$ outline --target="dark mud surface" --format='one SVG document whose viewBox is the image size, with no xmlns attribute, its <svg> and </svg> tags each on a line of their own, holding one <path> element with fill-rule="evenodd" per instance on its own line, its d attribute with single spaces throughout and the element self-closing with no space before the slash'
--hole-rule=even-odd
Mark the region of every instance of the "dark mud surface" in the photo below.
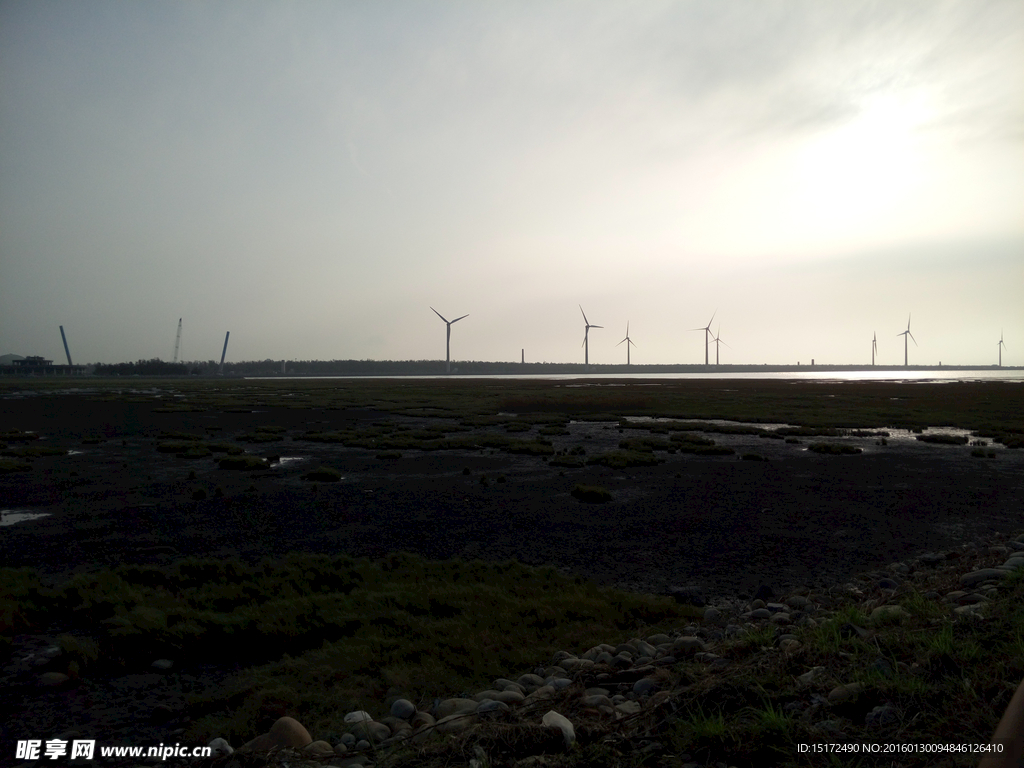
<svg viewBox="0 0 1024 768">
<path fill-rule="evenodd" d="M 434 558 L 516 559 L 531 564 L 552 564 L 565 571 L 632 590 L 660 593 L 672 585 L 700 585 L 709 596 L 744 594 L 764 582 L 781 592 L 794 585 L 827 586 L 901 559 L 1024 528 L 1024 451 L 994 447 L 996 459 L 973 459 L 967 446 L 925 444 L 896 429 L 883 447 L 871 438 L 843 438 L 865 451 L 851 456 L 816 455 L 805 450 L 811 438 L 798 445 L 751 436 L 709 435 L 738 455 L 715 457 L 660 453 L 661 465 L 616 470 L 595 466 L 574 469 L 551 467 L 542 458 L 484 450 L 402 451 L 401 459 L 377 459 L 377 450 L 298 440 L 307 430 L 338 430 L 398 420 L 415 428 L 439 422 L 366 410 L 273 409 L 254 412 L 160 413 L 155 404 L 42 396 L 0 400 L 0 428 L 37 431 L 35 445 L 70 449 L 71 455 L 33 458 L 30 470 L 0 475 L 0 509 L 45 515 L 0 527 L 0 562 L 8 566 L 32 565 L 57 580 L 77 570 L 128 563 L 167 563 L 190 554 L 256 558 L 299 550 L 372 556 L 403 549 Z M 57 691 L 39 691 L 36 681 L 52 636 L 17 637 L 15 652 L 0 675 L 1 764 L 8 764 L 14 738 L 51 738 L 70 729 L 108 744 L 173 743 L 187 719 L 179 710 L 186 694 L 218 684 L 231 669 L 183 669 L 161 677 L 146 669 Z M 210 441 L 235 442 L 254 454 L 280 458 L 268 470 L 240 471 L 219 469 L 216 456 L 191 460 L 155 450 L 166 432 L 202 433 Z M 615 448 L 623 437 L 615 423 L 570 423 L 569 435 L 550 437 L 556 449 L 584 446 L 588 456 Z M 569 493 L 576 484 L 600 485 L 612 493 L 612 502 L 583 504 Z M 259 426 L 281 428 L 279 441 L 257 444 L 234 441 Z M 339 483 L 310 483 L 301 475 L 322 464 L 341 471 Z M 746 452 L 757 452 L 770 461 L 740 461 Z"/>
<path fill-rule="evenodd" d="M 0 528 L 0 561 L 11 566 L 31 565 L 57 577 L 83 568 L 130 563 L 162 563 L 186 555 L 233 555 L 250 558 L 299 550 L 374 556 L 405 549 L 432 558 L 515 558 L 530 564 L 548 564 L 605 583 L 657 594 L 673 584 L 700 584 L 710 595 L 735 593 L 765 582 L 776 586 L 834 584 L 862 571 L 995 532 L 1012 532 L 1024 522 L 1024 452 L 993 445 L 997 459 L 971 458 L 969 447 L 920 443 L 905 431 L 894 430 L 884 447 L 871 438 L 842 438 L 865 453 L 834 457 L 807 452 L 811 437 L 796 445 L 750 436 L 711 434 L 718 444 L 736 448 L 737 455 L 716 457 L 659 453 L 661 465 L 617 470 L 595 465 L 577 469 L 548 466 L 543 457 L 482 450 L 403 451 L 400 459 L 377 459 L 378 451 L 301 440 L 308 430 L 331 431 L 396 420 L 415 426 L 440 423 L 362 409 L 343 411 L 280 409 L 249 413 L 161 413 L 147 403 L 99 402 L 67 396 L 0 400 L 0 426 L 36 432 L 42 437 L 30 445 L 68 448 L 71 455 L 33 459 L 30 471 L 0 475 L 0 508 L 46 515 Z M 220 470 L 218 458 L 187 459 L 155 450 L 170 432 L 201 434 L 211 441 L 235 443 L 253 454 L 281 458 L 265 471 Z M 616 448 L 623 436 L 615 423 L 570 423 L 569 435 L 550 437 L 555 449 L 584 446 L 589 456 Z M 576 484 L 600 485 L 613 493 L 609 504 L 585 504 L 569 495 Z M 259 426 L 281 427 L 280 440 L 259 444 L 234 441 Z M 312 484 L 301 476 L 321 464 L 341 471 L 341 481 Z M 757 452 L 769 462 L 739 461 L 747 452 Z"/>
</svg>

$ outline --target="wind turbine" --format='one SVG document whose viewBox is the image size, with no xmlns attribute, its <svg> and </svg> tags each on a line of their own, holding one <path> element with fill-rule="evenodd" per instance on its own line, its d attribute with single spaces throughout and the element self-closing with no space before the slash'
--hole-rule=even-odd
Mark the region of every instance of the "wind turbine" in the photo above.
<svg viewBox="0 0 1024 768">
<path fill-rule="evenodd" d="M 705 345 L 705 366 L 709 365 L 709 346 L 710 326 L 713 321 L 714 317 L 717 313 L 717 308 L 707 326 L 699 328 L 691 329 L 693 331 L 704 330 L 706 334 Z"/>
<path fill-rule="evenodd" d="M 719 335 L 720 333 L 720 326 L 716 332 L 713 339 L 716 344 L 716 366 L 720 365 L 719 364 L 719 343 L 724 344 L 731 349 L 731 347 L 723 341 L 722 342 Z"/>
<path fill-rule="evenodd" d="M 873 332 L 872 351 L 872 361 L 871 365 L 874 366 L 875 364 L 875 360 L 877 349 L 877 342 L 876 333 Z"/>
<path fill-rule="evenodd" d="M 589 330 L 591 328 L 602 328 L 602 326 L 595 325 L 591 325 L 587 319 L 585 313 L 580 305 L 581 312 L 583 315 L 585 322 L 585 337 L 582 345 L 585 349 L 585 364 L 589 365 L 589 346 L 588 342 Z"/>
<path fill-rule="evenodd" d="M 627 343 L 627 366 L 631 365 L 630 364 L 630 346 L 635 346 L 634 342 L 632 342 L 628 335 L 629 324 L 627 321 L 627 332 L 625 338 L 616 345 L 617 346 L 623 343 Z"/>
<path fill-rule="evenodd" d="M 450 373 L 450 339 L 451 325 L 468 316 L 468 314 L 451 321 L 448 321 L 432 307 L 431 308 L 446 324 L 446 373 Z"/>
<path fill-rule="evenodd" d="M 904 336 L 905 344 L 905 368 L 908 364 L 908 352 L 907 337 L 909 336 L 910 339 L 915 341 L 915 346 L 917 346 L 917 343 L 910 331 L 910 316 L 908 313 L 908 325 L 907 330 L 896 336 Z"/>
<path fill-rule="evenodd" d="M 1001 329 L 1000 339 L 997 346 L 999 353 L 999 360 L 998 367 L 1001 367 L 1001 354 L 1002 350 L 1005 346 L 1003 339 L 1003 333 Z"/>
</svg>

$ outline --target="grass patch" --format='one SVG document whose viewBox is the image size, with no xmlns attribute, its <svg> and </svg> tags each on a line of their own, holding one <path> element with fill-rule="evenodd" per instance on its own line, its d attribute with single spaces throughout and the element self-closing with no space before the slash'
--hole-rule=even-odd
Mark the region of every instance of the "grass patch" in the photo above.
<svg viewBox="0 0 1024 768">
<path fill-rule="evenodd" d="M 590 465 L 600 465 L 616 469 L 623 469 L 629 467 L 652 466 L 657 465 L 661 460 L 656 457 L 652 453 L 627 450 L 618 450 L 604 453 L 589 458 L 586 463 Z"/>
<path fill-rule="evenodd" d="M 967 436 L 962 436 L 946 434 L 921 434 L 916 436 L 916 440 L 929 443 L 951 445 L 963 445 L 967 444 L 969 440 Z"/>
<path fill-rule="evenodd" d="M 10 430 L 8 431 L 0 432 L 0 441 L 7 442 L 28 442 L 39 439 L 39 435 L 36 432 L 16 430 Z"/>
<path fill-rule="evenodd" d="M 14 449 L 8 448 L 2 452 L 2 455 L 17 458 L 23 458 L 32 459 L 36 458 L 67 455 L 68 451 L 66 449 L 47 446 L 46 447 L 34 446 Z"/>
<path fill-rule="evenodd" d="M 237 456 L 229 456 L 219 460 L 218 465 L 220 469 L 229 470 L 259 470 L 269 468 L 269 463 L 264 459 L 260 457 L 245 454 Z"/>
<path fill-rule="evenodd" d="M 744 453 L 741 458 L 748 461 L 768 461 L 768 459 L 764 457 L 759 454 L 753 453 Z"/>
<path fill-rule="evenodd" d="M 605 488 L 597 486 L 582 485 L 578 484 L 571 490 L 571 495 L 580 501 L 588 503 L 604 503 L 612 500 L 612 494 Z"/>
<path fill-rule="evenodd" d="M 21 462 L 13 461 L 6 459 L 0 459 L 0 474 L 5 474 L 17 472 L 31 471 L 31 465 Z"/>
<path fill-rule="evenodd" d="M 694 454 L 702 456 L 714 456 L 731 455 L 735 454 L 735 449 L 725 446 L 712 445 L 714 446 L 701 446 L 692 451 Z M 681 446 L 679 450 L 683 450 Z"/>
<path fill-rule="evenodd" d="M 305 473 L 302 477 L 302 480 L 320 482 L 337 482 L 341 480 L 343 476 L 339 471 L 331 467 L 321 466 Z"/>
<path fill-rule="evenodd" d="M 553 466 L 571 468 L 581 468 L 585 465 L 585 461 L 583 457 L 574 455 L 553 455 L 548 462 L 549 466 Z"/>
<path fill-rule="evenodd" d="M 218 734 L 237 744 L 264 729 L 275 698 L 316 735 L 347 730 L 340 717 L 357 707 L 378 713 L 390 687 L 398 687 L 415 701 L 488 688 L 495 677 L 529 671 L 560 649 L 589 647 L 597 637 L 619 642 L 641 633 L 659 632 L 689 620 L 687 609 L 669 598 L 624 593 L 558 574 L 552 567 L 534 568 L 514 562 L 432 561 L 398 552 L 376 562 L 343 556 L 301 555 L 249 564 L 236 560 L 188 558 L 171 566 L 131 566 L 79 575 L 50 589 L 31 570 L 0 569 L 0 615 L 21 615 L 19 626 L 42 628 L 57 615 L 74 619 L 87 639 L 69 637 L 61 642 L 81 658 L 83 676 L 95 669 L 129 668 L 165 654 L 186 664 L 236 660 L 248 667 L 224 691 L 191 697 L 190 711 L 196 719 L 183 739 L 204 743 Z"/>
<path fill-rule="evenodd" d="M 863 453 L 861 448 L 849 445 L 836 443 L 815 443 L 808 446 L 808 450 L 817 453 L 829 455 L 849 455 Z"/>
</svg>

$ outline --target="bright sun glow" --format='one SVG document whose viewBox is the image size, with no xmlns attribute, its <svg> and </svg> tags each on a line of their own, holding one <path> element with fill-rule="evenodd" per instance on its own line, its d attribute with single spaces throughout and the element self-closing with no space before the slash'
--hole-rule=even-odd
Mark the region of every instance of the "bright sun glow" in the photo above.
<svg viewBox="0 0 1024 768">
<path fill-rule="evenodd" d="M 795 199 L 816 230 L 844 230 L 851 226 L 882 223 L 891 216 L 920 184 L 922 177 L 917 129 L 926 119 L 926 109 L 919 103 L 902 102 L 893 98 L 881 98 L 869 104 L 854 121 L 815 140 L 800 152 L 794 171 Z"/>
</svg>

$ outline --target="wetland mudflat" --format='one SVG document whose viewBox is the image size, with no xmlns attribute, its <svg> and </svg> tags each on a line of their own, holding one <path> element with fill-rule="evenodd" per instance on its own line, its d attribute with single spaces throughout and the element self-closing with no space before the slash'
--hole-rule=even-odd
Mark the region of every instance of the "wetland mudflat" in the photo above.
<svg viewBox="0 0 1024 768">
<path fill-rule="evenodd" d="M 698 584 L 711 594 L 729 594 L 769 582 L 777 586 L 830 584 L 898 559 L 1019 527 L 1024 513 L 1024 452 L 987 441 L 996 458 L 974 457 L 966 445 L 921 442 L 907 427 L 963 435 L 967 429 L 994 429 L 1021 401 L 1019 385 L 803 385 L 800 391 L 781 383 L 685 382 L 678 386 L 569 389 L 556 383 L 413 382 L 227 383 L 160 382 L 124 392 L 101 386 L 88 393 L 46 393 L 0 399 L 0 423 L 7 434 L 32 431 L 39 439 L 14 444 L 67 449 L 69 453 L 28 458 L 31 469 L 0 474 L 5 507 L 47 516 L 4 527 L 0 558 L 11 566 L 32 565 L 50 573 L 135 562 L 163 563 L 188 555 L 238 555 L 249 558 L 295 550 L 377 556 L 403 549 L 441 560 L 455 556 L 553 565 L 572 573 L 638 591 L 663 592 L 670 584 Z M 691 443 L 656 443 L 685 435 L 657 430 L 658 417 L 708 418 L 719 427 L 746 414 L 769 433 L 781 424 L 842 424 L 867 431 L 887 429 L 888 436 L 790 437 L 718 429 L 694 435 L 732 454 L 702 455 L 687 451 Z M 584 463 L 619 451 L 624 441 L 643 449 L 650 465 Z M 219 468 L 231 452 L 267 458 L 267 468 L 249 471 Z M 807 446 L 820 440 L 860 447 L 859 455 L 812 455 Z M 600 505 L 582 502 L 571 494 L 576 485 L 604 487 L 613 499 Z M 309 482 L 306 473 L 325 466 L 341 474 L 339 482 Z M 624 415 L 656 420 L 620 422 Z M 743 461 L 753 453 L 769 461 Z"/>
</svg>

